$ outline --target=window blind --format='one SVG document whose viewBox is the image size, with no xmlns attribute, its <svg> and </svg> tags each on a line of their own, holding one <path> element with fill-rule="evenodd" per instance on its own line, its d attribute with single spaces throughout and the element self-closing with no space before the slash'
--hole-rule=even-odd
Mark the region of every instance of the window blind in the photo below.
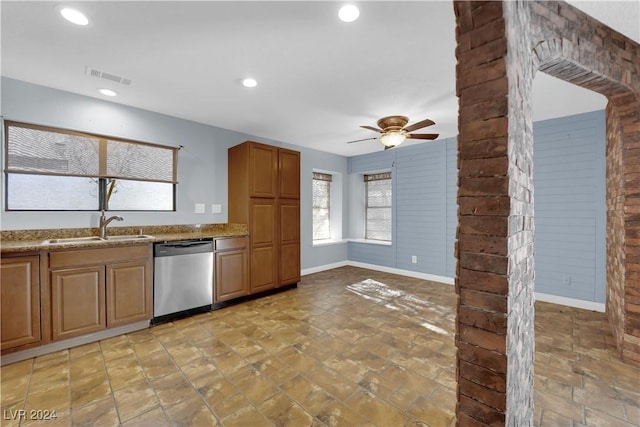
<svg viewBox="0 0 640 427">
<path fill-rule="evenodd" d="M 25 173 L 39 175 L 57 175 L 99 178 L 111 178 L 172 183 L 177 183 L 177 154 L 178 148 L 126 140 L 28 124 L 5 121 L 6 150 L 5 163 L 5 173 Z"/>
<path fill-rule="evenodd" d="M 332 175 L 330 174 L 315 172 L 313 172 L 313 179 L 316 180 L 331 182 L 332 182 Z"/>
<path fill-rule="evenodd" d="M 391 178 L 391 172 L 382 172 L 384 173 L 369 174 L 365 174 L 364 176 L 364 180 L 365 182 L 382 180 L 390 180 Z"/>
</svg>

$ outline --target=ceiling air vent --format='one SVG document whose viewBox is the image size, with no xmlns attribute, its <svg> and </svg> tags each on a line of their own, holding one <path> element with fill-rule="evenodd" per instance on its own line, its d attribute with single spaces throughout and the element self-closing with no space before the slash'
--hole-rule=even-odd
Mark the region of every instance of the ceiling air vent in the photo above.
<svg viewBox="0 0 640 427">
<path fill-rule="evenodd" d="M 96 67 L 86 66 L 86 75 L 91 77 L 103 79 L 107 80 L 127 86 L 131 85 L 131 79 L 116 75 L 116 74 L 106 72 L 95 68 Z"/>
</svg>

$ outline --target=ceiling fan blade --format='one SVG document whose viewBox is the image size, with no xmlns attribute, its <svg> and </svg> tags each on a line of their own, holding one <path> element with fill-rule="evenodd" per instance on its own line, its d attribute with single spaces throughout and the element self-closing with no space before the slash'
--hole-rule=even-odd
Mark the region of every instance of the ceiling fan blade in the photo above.
<svg viewBox="0 0 640 427">
<path fill-rule="evenodd" d="M 425 119 L 425 120 L 420 121 L 413 124 L 405 127 L 404 130 L 408 132 L 411 132 L 415 130 L 430 126 L 435 124 L 436 123 L 429 119 Z"/>
<path fill-rule="evenodd" d="M 381 133 L 383 132 L 382 130 L 371 126 L 359 126 L 362 128 L 370 130 Z"/>
<path fill-rule="evenodd" d="M 410 134 L 406 137 L 409 139 L 424 139 L 431 140 L 435 139 L 440 135 L 438 134 Z"/>
<path fill-rule="evenodd" d="M 348 144 L 358 142 L 370 140 L 374 140 L 379 139 L 376 137 L 371 137 L 373 138 L 368 138 L 356 140 L 345 142 Z"/>
</svg>

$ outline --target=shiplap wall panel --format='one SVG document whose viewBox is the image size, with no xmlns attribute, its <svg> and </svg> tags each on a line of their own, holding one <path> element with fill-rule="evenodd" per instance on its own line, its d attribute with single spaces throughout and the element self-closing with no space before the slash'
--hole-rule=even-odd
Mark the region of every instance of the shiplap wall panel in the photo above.
<svg viewBox="0 0 640 427">
<path fill-rule="evenodd" d="M 396 151 L 396 199 L 397 207 L 396 228 L 397 268 L 439 275 L 445 275 L 445 253 L 442 249 L 445 244 L 445 235 L 443 226 L 445 209 L 444 198 L 446 194 L 445 176 L 446 165 L 443 161 L 445 154 L 445 144 L 439 141 L 412 146 Z M 417 263 L 412 263 L 412 256 L 416 256 Z"/>
<path fill-rule="evenodd" d="M 537 292 L 604 303 L 604 261 L 605 239 L 602 231 L 605 226 L 604 193 L 604 112 L 600 111 L 534 123 L 534 195 L 535 217 L 535 287 Z"/>
<path fill-rule="evenodd" d="M 606 217 L 604 193 L 605 178 L 604 159 L 605 134 L 604 110 L 534 123 L 535 267 L 535 286 L 537 292 L 597 302 L 604 302 L 606 288 L 605 277 L 605 235 Z M 349 243 L 349 259 L 356 261 L 449 277 L 455 276 L 454 242 L 457 223 L 457 150 L 455 137 L 349 158 L 350 174 L 393 168 L 394 188 L 394 230 L 392 247 L 355 243 Z M 411 255 L 418 256 L 418 264 L 411 264 Z"/>
<path fill-rule="evenodd" d="M 457 199 L 457 142 L 455 138 L 450 138 L 446 140 L 446 237 L 445 241 L 446 277 L 455 277 L 455 265 L 456 263 L 454 251 L 454 246 L 457 223 L 457 214 L 458 210 Z"/>
<path fill-rule="evenodd" d="M 350 157 L 348 163 L 348 167 L 349 173 L 366 173 L 384 170 L 391 170 L 395 158 L 395 154 L 393 150 L 386 150 L 384 151 L 376 152 L 365 155 Z M 380 144 L 377 141 L 365 141 L 364 143 Z"/>
</svg>

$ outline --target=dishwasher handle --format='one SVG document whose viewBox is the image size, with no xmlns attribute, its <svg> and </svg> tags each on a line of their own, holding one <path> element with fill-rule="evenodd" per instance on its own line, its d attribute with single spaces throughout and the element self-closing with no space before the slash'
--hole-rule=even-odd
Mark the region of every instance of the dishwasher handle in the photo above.
<svg viewBox="0 0 640 427">
<path fill-rule="evenodd" d="M 154 257 L 170 256 L 200 253 L 213 252 L 213 240 L 194 240 L 192 241 L 181 241 L 158 243 L 154 245 Z"/>
</svg>

